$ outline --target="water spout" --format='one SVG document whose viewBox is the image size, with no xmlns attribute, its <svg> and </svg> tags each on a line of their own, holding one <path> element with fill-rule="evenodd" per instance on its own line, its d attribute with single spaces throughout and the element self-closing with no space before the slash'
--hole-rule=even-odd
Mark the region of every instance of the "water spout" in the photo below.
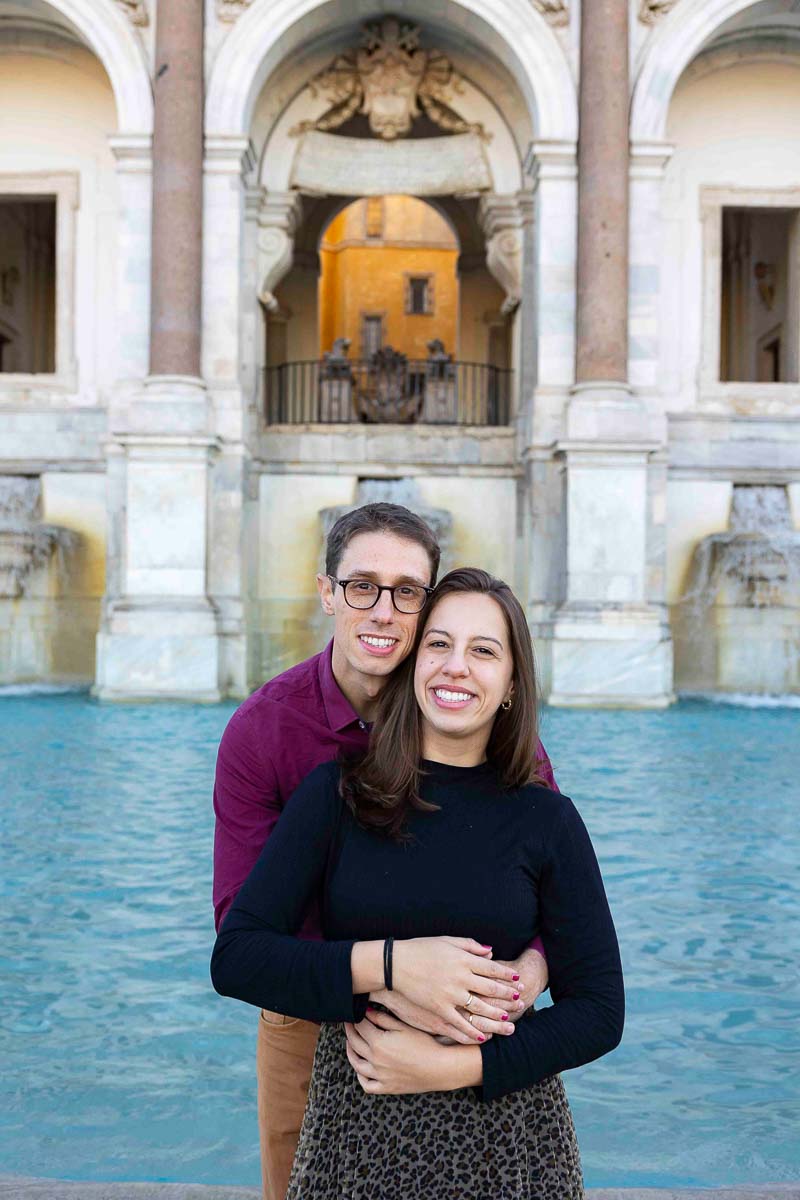
<svg viewBox="0 0 800 1200">
<path fill-rule="evenodd" d="M 800 691 L 800 534 L 793 529 L 787 492 L 785 486 L 734 485 L 729 530 L 705 537 L 695 549 L 687 586 L 675 615 L 677 673 L 692 690 L 716 690 L 738 692 L 784 694 Z"/>
<path fill-rule="evenodd" d="M 24 595 L 27 580 L 33 571 L 47 564 L 54 552 L 58 552 L 60 565 L 63 571 L 65 553 L 75 546 L 78 537 L 73 531 L 41 521 L 41 482 L 39 477 L 11 476 L 0 476 L 0 598 L 16 599 Z"/>
<path fill-rule="evenodd" d="M 452 551 L 452 514 L 447 510 L 428 507 L 422 502 L 416 482 L 412 478 L 402 477 L 391 479 L 368 478 L 359 480 L 355 502 L 349 505 L 338 505 L 320 510 L 321 531 L 323 548 L 335 521 L 347 512 L 367 504 L 381 502 L 402 505 L 420 516 L 429 526 L 435 535 L 442 551 L 440 575 L 449 570 Z"/>
</svg>

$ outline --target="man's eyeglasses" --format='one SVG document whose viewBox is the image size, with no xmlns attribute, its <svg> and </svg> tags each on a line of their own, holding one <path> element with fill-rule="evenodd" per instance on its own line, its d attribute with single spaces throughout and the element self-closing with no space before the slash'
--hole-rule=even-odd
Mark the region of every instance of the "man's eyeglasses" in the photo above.
<svg viewBox="0 0 800 1200">
<path fill-rule="evenodd" d="M 364 579 L 337 579 L 332 576 L 328 576 L 334 586 L 338 584 L 342 589 L 346 604 L 353 609 L 366 610 L 375 606 L 384 590 L 389 592 L 395 609 L 403 614 L 415 614 L 421 612 L 434 589 L 419 584 L 380 585 Z"/>
</svg>

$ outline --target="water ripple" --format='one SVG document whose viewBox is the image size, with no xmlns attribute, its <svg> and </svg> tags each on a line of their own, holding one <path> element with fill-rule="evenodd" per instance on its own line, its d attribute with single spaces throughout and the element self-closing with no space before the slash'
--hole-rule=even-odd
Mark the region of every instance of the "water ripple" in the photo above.
<svg viewBox="0 0 800 1200">
<path fill-rule="evenodd" d="M 211 941 L 211 782 L 217 742 L 233 706 L 99 706 L 82 694 L 0 697 L 0 830 L 5 858 L 0 887 L 5 922 L 0 964 L 0 1151 L 6 1172 L 90 1179 L 166 1180 L 258 1185 L 259 1175 L 254 1079 L 255 1013 L 211 993 L 207 964 Z M 666 1187 L 791 1180 L 800 1177 L 800 912 L 798 792 L 800 753 L 796 712 L 789 707 L 723 706 L 691 701 L 664 713 L 546 711 L 543 732 L 561 787 L 577 801 L 597 848 L 620 937 L 628 988 L 628 1020 L 623 1044 L 613 1055 L 567 1076 L 589 1186 Z"/>
</svg>

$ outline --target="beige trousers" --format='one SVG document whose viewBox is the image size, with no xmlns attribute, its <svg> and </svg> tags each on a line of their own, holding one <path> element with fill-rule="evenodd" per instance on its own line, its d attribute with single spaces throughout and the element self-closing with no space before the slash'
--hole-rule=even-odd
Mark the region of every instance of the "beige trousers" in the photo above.
<svg viewBox="0 0 800 1200">
<path fill-rule="evenodd" d="M 303 1118 L 319 1029 L 317 1024 L 262 1009 L 258 1023 L 257 1058 L 258 1114 L 264 1200 L 284 1200 L 296 1150 Z"/>
</svg>

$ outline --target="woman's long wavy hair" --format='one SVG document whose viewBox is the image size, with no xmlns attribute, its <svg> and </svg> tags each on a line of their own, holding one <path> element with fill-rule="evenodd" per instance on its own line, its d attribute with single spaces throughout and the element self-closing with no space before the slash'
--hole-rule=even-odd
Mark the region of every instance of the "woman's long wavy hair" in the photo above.
<svg viewBox="0 0 800 1200">
<path fill-rule="evenodd" d="M 381 695 L 367 753 L 362 758 L 343 762 L 341 776 L 342 795 L 361 826 L 380 831 L 397 840 L 404 840 L 406 819 L 410 810 L 433 811 L 439 807 L 421 799 L 422 765 L 421 716 L 414 690 L 415 662 L 425 629 L 438 603 L 449 595 L 478 593 L 491 596 L 504 612 L 513 661 L 513 697 L 510 709 L 498 709 L 487 746 L 487 760 L 495 767 L 502 786 L 511 790 L 530 782 L 543 782 L 537 768 L 538 736 L 538 689 L 531 637 L 522 607 L 507 584 L 476 568 L 459 568 L 448 573 L 439 583 L 422 613 L 411 653 L 390 678 Z"/>
</svg>

